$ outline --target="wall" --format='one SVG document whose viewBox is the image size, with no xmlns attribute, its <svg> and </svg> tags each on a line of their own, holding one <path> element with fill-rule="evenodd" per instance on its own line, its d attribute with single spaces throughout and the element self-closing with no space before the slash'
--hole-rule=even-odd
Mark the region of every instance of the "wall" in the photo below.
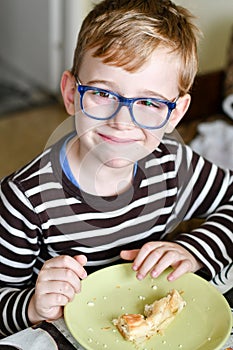
<svg viewBox="0 0 233 350">
<path fill-rule="evenodd" d="M 92 8 L 93 4 L 91 0 L 63 0 L 65 5 L 64 16 L 64 40 L 63 45 L 64 43 L 64 68 L 67 69 L 71 67 L 73 59 L 73 55 L 76 44 L 77 38 L 78 33 L 83 19 L 86 15 Z"/>
<path fill-rule="evenodd" d="M 199 53 L 200 65 L 200 72 L 203 73 L 217 70 L 225 67 L 226 63 L 228 46 L 233 28 L 233 1 L 231 0 L 174 0 L 175 3 L 186 7 L 198 18 L 197 22 L 202 31 L 204 36 L 200 43 Z"/>
</svg>

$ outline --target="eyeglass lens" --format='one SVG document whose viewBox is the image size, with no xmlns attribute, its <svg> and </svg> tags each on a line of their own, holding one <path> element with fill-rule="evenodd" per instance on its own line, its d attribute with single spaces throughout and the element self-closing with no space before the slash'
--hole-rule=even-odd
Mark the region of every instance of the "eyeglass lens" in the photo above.
<svg viewBox="0 0 233 350">
<path fill-rule="evenodd" d="M 118 97 L 114 95 L 109 92 L 98 90 L 87 90 L 83 93 L 82 100 L 82 105 L 84 112 L 89 116 L 93 118 L 100 119 L 109 119 L 114 116 L 120 107 L 123 106 Z M 164 124 L 169 112 L 168 106 L 163 102 L 158 101 L 154 99 L 136 99 L 130 108 L 131 116 L 137 124 L 147 127 L 158 127 Z"/>
</svg>

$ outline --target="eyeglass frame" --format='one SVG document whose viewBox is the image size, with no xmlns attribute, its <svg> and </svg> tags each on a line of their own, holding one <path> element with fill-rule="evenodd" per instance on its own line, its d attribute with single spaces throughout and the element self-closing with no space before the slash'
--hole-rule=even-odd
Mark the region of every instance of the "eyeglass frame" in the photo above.
<svg viewBox="0 0 233 350">
<path fill-rule="evenodd" d="M 173 101 L 165 100 L 151 97 L 147 98 L 141 97 L 131 98 L 127 98 L 113 91 L 105 89 L 87 85 L 83 85 L 77 77 L 76 82 L 77 90 L 80 95 L 80 105 L 83 113 L 90 118 L 96 120 L 108 120 L 113 119 L 123 106 L 127 107 L 129 111 L 131 119 L 133 123 L 141 128 L 151 130 L 159 129 L 166 125 L 170 117 L 172 112 L 176 107 L 179 96 Z M 84 108 L 83 103 L 83 99 L 84 93 L 89 90 L 96 91 L 101 91 L 110 94 L 114 96 L 118 99 L 119 105 L 114 113 L 110 117 L 102 118 L 96 117 L 87 113 Z M 138 123 L 134 116 L 133 111 L 133 105 L 136 101 L 140 100 L 144 100 L 153 101 L 165 104 L 168 108 L 168 112 L 166 117 L 162 124 L 158 126 L 148 126 Z"/>
</svg>

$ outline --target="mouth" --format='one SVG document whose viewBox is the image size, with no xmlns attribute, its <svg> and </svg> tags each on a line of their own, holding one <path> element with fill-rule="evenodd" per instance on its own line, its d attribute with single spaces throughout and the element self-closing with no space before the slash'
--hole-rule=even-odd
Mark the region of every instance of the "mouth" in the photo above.
<svg viewBox="0 0 233 350">
<path fill-rule="evenodd" d="M 103 141 L 108 143 L 115 144 L 131 144 L 136 142 L 136 140 L 135 139 L 127 138 L 120 138 L 110 135 L 109 135 L 98 133 L 98 134 Z"/>
</svg>

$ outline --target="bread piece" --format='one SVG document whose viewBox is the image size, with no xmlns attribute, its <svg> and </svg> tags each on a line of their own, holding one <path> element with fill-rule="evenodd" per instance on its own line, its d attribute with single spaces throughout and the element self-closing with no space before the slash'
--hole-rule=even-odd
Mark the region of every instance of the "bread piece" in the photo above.
<svg viewBox="0 0 233 350">
<path fill-rule="evenodd" d="M 178 291 L 174 289 L 167 296 L 155 301 L 149 305 L 145 305 L 144 311 L 144 315 L 138 314 L 125 314 L 121 315 L 118 319 L 113 321 L 119 331 L 125 339 L 134 342 L 140 342 L 150 338 L 152 336 L 157 333 L 162 333 L 172 321 L 179 312 L 183 309 L 186 304 L 182 297 Z"/>
<path fill-rule="evenodd" d="M 163 332 L 172 321 L 179 312 L 183 309 L 186 304 L 181 295 L 177 290 L 173 289 L 167 296 L 158 300 L 154 301 L 154 303 L 150 305 L 145 305 L 144 314 L 147 318 L 147 321 L 156 332 Z"/>
<path fill-rule="evenodd" d="M 134 341 L 136 339 L 142 338 L 144 339 L 150 331 L 150 327 L 143 315 L 139 314 L 124 314 L 116 320 L 116 325 L 118 329 L 124 338 L 130 341 Z"/>
</svg>

